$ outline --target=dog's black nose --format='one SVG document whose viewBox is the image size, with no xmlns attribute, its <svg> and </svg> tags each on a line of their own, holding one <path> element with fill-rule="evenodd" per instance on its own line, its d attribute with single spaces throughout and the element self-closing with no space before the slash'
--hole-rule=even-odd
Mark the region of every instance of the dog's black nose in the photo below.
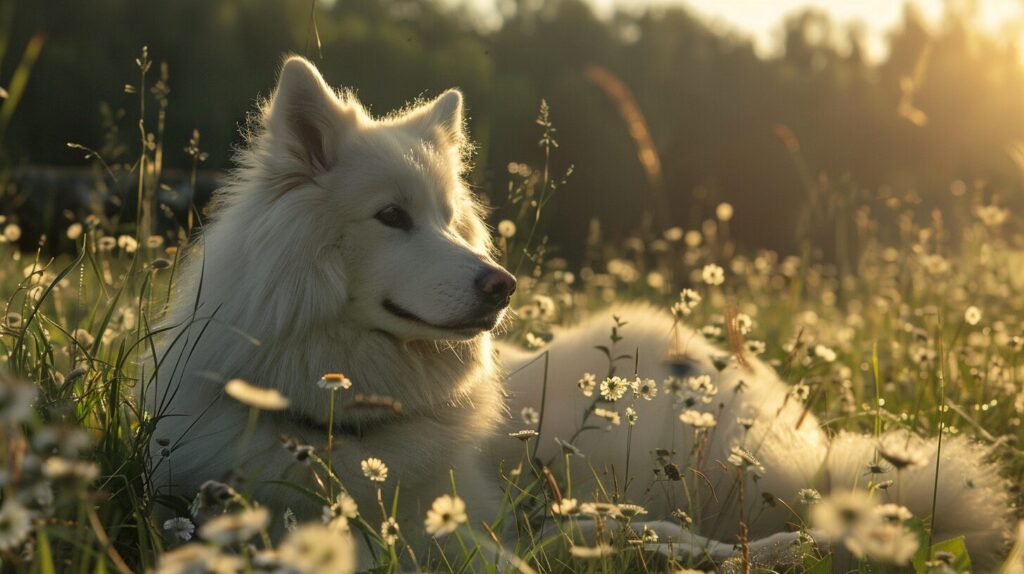
<svg viewBox="0 0 1024 574">
<path fill-rule="evenodd" d="M 484 301 L 497 307 L 503 307 L 507 305 L 510 297 L 514 292 L 516 288 L 516 281 L 515 277 L 501 267 L 489 267 L 476 279 L 475 283 Z"/>
</svg>

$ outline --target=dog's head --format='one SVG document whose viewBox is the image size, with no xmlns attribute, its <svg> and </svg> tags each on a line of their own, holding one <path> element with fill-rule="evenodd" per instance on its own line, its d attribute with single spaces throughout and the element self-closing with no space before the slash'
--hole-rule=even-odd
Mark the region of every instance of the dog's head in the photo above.
<svg viewBox="0 0 1024 574">
<path fill-rule="evenodd" d="M 317 273 L 335 299 L 321 311 L 341 314 L 346 321 L 367 329 L 387 332 L 402 340 L 465 340 L 496 327 L 516 286 L 515 278 L 491 259 L 489 237 L 479 205 L 462 180 L 467 144 L 464 131 L 462 94 L 450 89 L 435 99 L 382 118 L 372 118 L 351 94 L 330 89 L 313 64 L 294 56 L 284 63 L 274 95 L 265 107 L 262 170 L 276 196 L 267 209 L 280 210 L 280 217 L 293 226 L 309 226 L 302 236 L 306 253 L 314 252 Z"/>
</svg>

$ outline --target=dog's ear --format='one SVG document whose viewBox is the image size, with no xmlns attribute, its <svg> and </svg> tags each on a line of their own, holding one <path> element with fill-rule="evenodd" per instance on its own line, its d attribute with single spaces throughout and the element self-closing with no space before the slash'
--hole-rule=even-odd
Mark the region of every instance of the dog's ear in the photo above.
<svg viewBox="0 0 1024 574">
<path fill-rule="evenodd" d="M 461 148 L 465 142 L 465 134 L 463 112 L 463 96 L 459 90 L 454 88 L 446 91 L 434 100 L 411 111 L 406 118 L 407 125 L 413 126 L 420 130 L 425 140 L 447 147 Z"/>
<path fill-rule="evenodd" d="M 275 156 L 298 162 L 298 167 L 311 175 L 329 169 L 337 157 L 336 149 L 348 123 L 354 121 L 354 111 L 345 107 L 339 100 L 335 93 L 325 82 L 316 67 L 305 59 L 297 56 L 292 56 L 285 61 L 269 109 L 267 125 L 271 138 Z"/>
</svg>

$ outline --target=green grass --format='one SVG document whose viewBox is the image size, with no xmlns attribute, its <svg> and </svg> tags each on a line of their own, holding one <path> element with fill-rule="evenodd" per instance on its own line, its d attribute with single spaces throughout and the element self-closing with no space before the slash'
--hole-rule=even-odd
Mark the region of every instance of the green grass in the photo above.
<svg viewBox="0 0 1024 574">
<path fill-rule="evenodd" d="M 901 198 L 866 196 L 855 201 L 824 183 L 809 184 L 803 258 L 739 249 L 730 238 L 731 210 L 722 209 L 697 229 L 641 230 L 625 242 L 605 242 L 594 232 L 586 263 L 578 269 L 548 255 L 543 226 L 551 224 L 544 207 L 569 176 L 555 177 L 546 164 L 531 169 L 518 163 L 510 171 L 509 198 L 496 212 L 516 225 L 502 224 L 497 241 L 504 263 L 521 277 L 514 305 L 520 318 L 505 336 L 528 347 L 543 344 L 555 325 L 575 323 L 589 311 L 615 301 L 642 299 L 663 305 L 667 312 L 685 286 L 696 290 L 703 299 L 683 321 L 728 348 L 765 346 L 762 355 L 790 385 L 806 385 L 807 403 L 829 431 L 853 429 L 874 434 L 901 427 L 927 436 L 965 434 L 995 446 L 1007 478 L 1018 485 L 1024 477 L 1024 459 L 1020 446 L 1024 394 L 1020 383 L 1024 325 L 1023 219 L 1012 216 L 1001 222 L 987 205 L 992 198 L 984 188 L 972 189 L 950 214 L 918 214 Z M 0 358 L 19 379 L 30 382 L 38 397 L 31 416 L 17 417 L 19 383 L 5 380 L 0 408 L 3 430 L 3 498 L 31 509 L 31 531 L 2 543 L 11 524 L 0 521 L 0 543 L 5 569 L 24 572 L 110 572 L 154 569 L 168 550 L 183 546 L 151 517 L 158 504 L 184 505 L 188 501 L 157 499 L 148 488 L 149 442 L 154 423 L 134 400 L 139 364 L 151 348 L 154 324 L 164 308 L 175 273 L 177 249 L 120 220 L 95 217 L 70 232 L 78 255 L 55 260 L 0 244 L 0 292 L 6 304 L 0 339 Z M 525 441 L 523 464 L 515 473 L 505 469 L 506 506 L 490 527 L 497 533 L 508 522 L 519 524 L 520 542 L 497 561 L 499 538 L 480 526 L 463 525 L 424 555 L 413 557 L 403 543 L 384 544 L 377 519 L 352 518 L 351 531 L 377 548 L 378 572 L 393 572 L 415 561 L 438 571 L 651 572 L 710 565 L 697 556 L 682 564 L 644 553 L 609 525 L 607 535 L 617 552 L 597 559 L 574 558 L 568 550 L 576 535 L 567 522 L 555 521 L 565 529 L 541 538 L 535 532 L 568 484 L 534 464 Z M 141 124 L 141 155 L 128 169 L 137 170 L 139 199 L 150 206 L 159 182 L 163 134 Z M 249 568 L 261 558 L 245 543 L 208 544 L 202 552 Z M 363 477 L 334 477 L 327 464 L 314 456 L 309 464 L 323 480 L 324 497 Z M 824 230 L 835 230 L 836 263 L 822 263 L 810 241 Z M 149 60 L 140 58 L 140 107 L 150 97 L 165 108 L 166 94 L 146 86 Z M 794 571 L 828 572 L 830 561 L 808 548 Z M 749 316 L 752 327 L 744 342 L 729 336 L 725 317 Z M 539 121 L 545 158 L 557 150 L 545 105 Z M 610 371 L 630 372 L 631 366 L 617 360 L 615 332 L 609 341 L 594 341 L 607 349 Z M 724 284 L 711 287 L 702 280 L 702 269 L 711 263 L 725 268 Z M 202 158 L 197 133 L 186 150 L 197 167 Z M 258 504 L 239 495 L 228 503 L 233 510 Z M 267 535 L 252 537 L 258 550 L 270 548 Z M 946 550 L 962 555 L 955 542 L 937 541 Z M 381 501 L 382 514 L 392 514 L 391 501 Z M 169 234 L 174 240 L 190 236 L 184 229 Z M 96 151 L 80 148 L 106 168 Z M 140 208 L 134 217 L 156 218 Z M 312 541 L 329 534 L 312 529 Z"/>
</svg>

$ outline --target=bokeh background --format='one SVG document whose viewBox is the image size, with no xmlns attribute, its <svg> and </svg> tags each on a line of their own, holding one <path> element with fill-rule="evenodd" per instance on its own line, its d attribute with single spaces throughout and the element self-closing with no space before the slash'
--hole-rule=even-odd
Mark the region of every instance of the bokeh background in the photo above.
<svg viewBox="0 0 1024 574">
<path fill-rule="evenodd" d="M 165 75 L 166 108 L 151 104 L 145 111 L 149 127 L 164 119 L 160 159 L 178 213 L 194 158 L 184 150 L 196 129 L 207 158 L 200 166 L 196 202 L 202 205 L 242 139 L 240 130 L 259 97 L 269 95 L 283 54 L 305 54 L 317 63 L 330 83 L 351 88 L 377 114 L 456 85 L 466 93 L 472 137 L 478 144 L 471 181 L 501 216 L 508 189 L 510 162 L 542 163 L 535 118 L 542 98 L 549 103 L 559 145 L 551 161 L 557 174 L 575 168 L 546 211 L 549 252 L 575 261 L 583 256 L 592 220 L 599 221 L 605 238 L 615 240 L 643 226 L 696 228 L 724 201 L 736 207 L 729 232 L 742 245 L 793 253 L 809 247 L 797 239 L 811 237 L 810 248 L 825 259 L 841 257 L 834 230 L 848 225 L 860 206 L 883 199 L 923 213 L 974 193 L 985 202 L 1019 208 L 1024 134 L 1024 70 L 1020 45 L 1024 26 L 1020 1 L 830 2 L 709 0 L 654 3 L 604 0 L 473 0 L 466 2 L 419 0 L 3 0 L 0 4 L 0 84 L 10 92 L 0 111 L 2 212 L 21 221 L 24 247 L 49 232 L 48 250 L 73 247 L 58 231 L 97 207 L 89 198 L 115 187 L 96 157 L 66 145 L 71 141 L 96 150 L 117 177 L 131 177 L 132 161 L 139 156 L 138 56 L 143 45 L 154 62 L 147 90 Z"/>
</svg>

